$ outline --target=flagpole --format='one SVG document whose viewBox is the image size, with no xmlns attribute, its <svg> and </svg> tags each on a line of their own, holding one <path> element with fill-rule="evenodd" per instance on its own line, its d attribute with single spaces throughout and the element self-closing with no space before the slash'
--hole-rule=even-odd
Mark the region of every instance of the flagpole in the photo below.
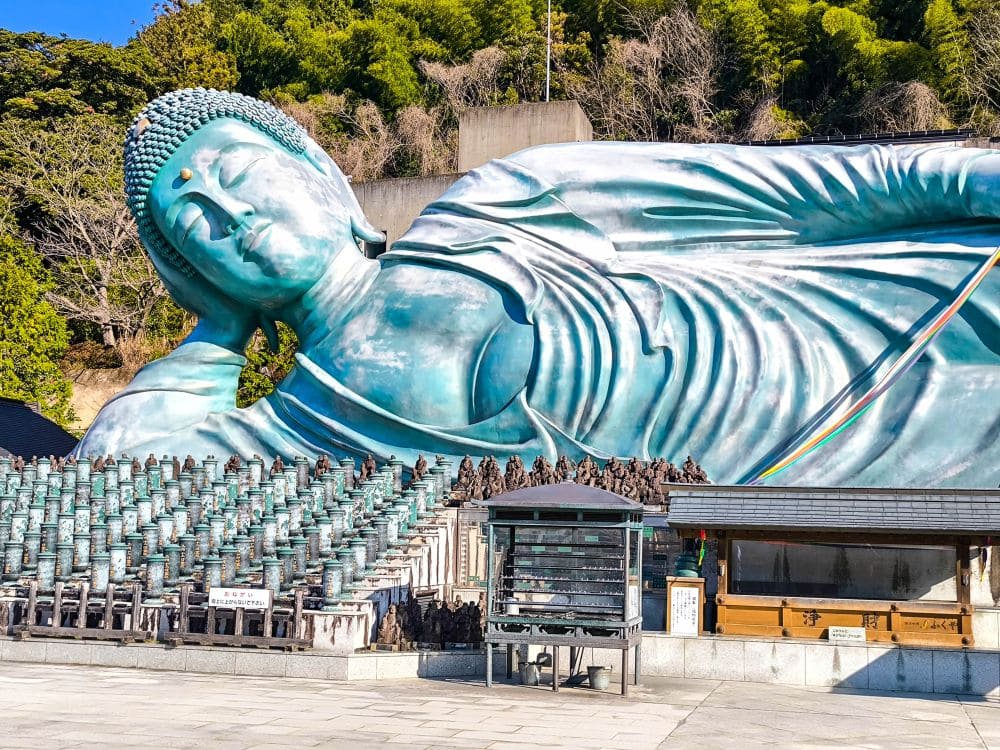
<svg viewBox="0 0 1000 750">
<path fill-rule="evenodd" d="M 546 60 L 546 71 L 545 100 L 547 103 L 550 99 L 550 78 L 551 56 L 551 0 L 548 0 L 547 5 Z"/>
</svg>

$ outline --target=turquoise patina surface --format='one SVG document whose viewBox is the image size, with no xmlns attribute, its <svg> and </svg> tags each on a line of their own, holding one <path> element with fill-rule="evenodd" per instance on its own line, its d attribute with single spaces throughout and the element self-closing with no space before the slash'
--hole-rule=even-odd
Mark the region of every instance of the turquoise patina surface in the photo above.
<svg viewBox="0 0 1000 750">
<path fill-rule="evenodd" d="M 532 148 L 472 171 L 426 209 L 403 238 L 377 260 L 364 259 L 357 240 L 377 238 L 338 168 L 298 126 L 267 105 L 232 94 L 188 89 L 156 100 L 137 118 L 126 143 L 128 195 L 145 243 L 176 301 L 201 316 L 196 330 L 172 354 L 147 366 L 104 408 L 78 447 L 77 453 L 315 455 L 322 452 L 414 461 L 418 453 L 545 456 L 696 456 L 715 482 L 745 481 L 776 460 L 821 418 L 845 407 L 894 363 L 929 319 L 946 306 L 1000 243 L 1000 152 L 960 148 L 824 147 L 756 148 L 720 145 L 577 143 Z M 1000 272 L 994 269 L 905 376 L 851 426 L 780 475 L 780 483 L 995 486 L 1000 478 Z M 243 348 L 254 329 L 278 320 L 293 326 L 301 343 L 295 368 L 271 396 L 244 410 L 234 406 Z"/>
</svg>

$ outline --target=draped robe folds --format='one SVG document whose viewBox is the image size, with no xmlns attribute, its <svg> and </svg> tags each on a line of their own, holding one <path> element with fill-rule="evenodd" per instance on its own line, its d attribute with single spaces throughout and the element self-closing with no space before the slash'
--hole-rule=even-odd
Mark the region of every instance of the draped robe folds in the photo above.
<svg viewBox="0 0 1000 750">
<path fill-rule="evenodd" d="M 203 342 L 189 343 L 143 369 L 104 409 L 76 451 L 81 455 L 111 452 L 216 454 L 396 456 L 411 464 L 420 452 L 451 456 L 519 453 L 526 463 L 538 455 L 665 457 L 677 461 L 693 454 L 715 482 L 745 482 L 863 394 L 906 348 L 923 325 L 946 306 L 1000 243 L 1000 153 L 963 148 L 821 147 L 767 148 L 665 144 L 584 143 L 537 147 L 470 172 L 423 212 L 379 263 L 420 265 L 468 273 L 501 291 L 511 315 L 533 326 L 535 341 L 531 371 L 523 389 L 498 413 L 474 424 L 444 427 L 413 422 L 354 393 L 315 364 L 306 345 L 294 370 L 270 396 L 245 409 L 235 409 L 234 394 L 243 357 Z M 774 479 L 774 484 L 992 486 L 1000 481 L 1000 272 L 993 270 L 911 369 L 851 427 Z M 420 346 L 419 330 L 399 346 Z"/>
</svg>

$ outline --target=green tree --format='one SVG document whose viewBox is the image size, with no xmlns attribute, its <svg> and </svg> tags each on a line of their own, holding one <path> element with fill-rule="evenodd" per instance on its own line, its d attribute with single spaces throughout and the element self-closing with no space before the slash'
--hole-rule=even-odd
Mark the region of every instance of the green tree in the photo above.
<svg viewBox="0 0 1000 750">
<path fill-rule="evenodd" d="M 232 55 L 218 49 L 220 25 L 213 9 L 215 3 L 193 3 L 188 0 L 171 0 L 158 6 L 158 16 L 135 37 L 128 45 L 150 70 L 155 72 L 157 92 L 162 93 L 179 88 L 200 86 L 208 88 L 231 89 L 235 87 L 239 77 L 235 60 Z"/>
<path fill-rule="evenodd" d="M 968 98 L 968 72 L 972 66 L 970 38 L 950 0 L 931 0 L 924 15 L 924 23 L 934 59 L 936 74 L 935 86 L 943 101 L 953 104 L 964 104 Z M 1000 38 L 995 42 L 1000 47 Z"/>
<path fill-rule="evenodd" d="M 9 235 L 3 234 L 0 238 L 0 318 L 5 322 L 0 329 L 0 395 L 23 401 L 38 402 L 44 415 L 63 425 L 70 423 L 74 418 L 70 405 L 71 385 L 57 364 L 67 349 L 69 337 L 65 322 L 45 299 L 45 294 L 52 286 L 37 254 Z"/>
<path fill-rule="evenodd" d="M 275 353 L 271 351 L 264 335 L 259 331 L 255 333 L 246 349 L 247 364 L 241 372 L 236 397 L 237 407 L 245 407 L 270 394 L 278 383 L 287 375 L 294 365 L 294 356 L 298 346 L 298 341 L 293 331 L 286 324 L 278 323 L 279 351 Z"/>
</svg>

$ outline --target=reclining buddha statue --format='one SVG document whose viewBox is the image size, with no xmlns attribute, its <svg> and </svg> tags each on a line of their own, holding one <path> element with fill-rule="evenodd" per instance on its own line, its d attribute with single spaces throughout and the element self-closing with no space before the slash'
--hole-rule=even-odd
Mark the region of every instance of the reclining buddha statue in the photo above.
<svg viewBox="0 0 1000 750">
<path fill-rule="evenodd" d="M 992 271 L 1000 242 L 1000 152 L 970 148 L 865 146 L 768 147 L 602 142 L 534 147 L 471 171 L 425 209 L 402 238 L 376 259 L 365 258 L 359 242 L 380 240 L 337 166 L 299 125 L 272 106 L 238 94 L 191 88 L 157 98 L 136 117 L 125 143 L 126 194 L 142 240 L 173 298 L 200 320 L 176 351 L 142 369 L 127 388 L 108 401 L 76 450 L 77 454 L 128 453 L 397 456 L 412 466 L 418 454 L 547 456 L 696 457 L 714 481 L 796 484 L 994 486 L 1000 481 L 1000 271 Z M 295 330 L 299 343 L 295 366 L 272 394 L 243 409 L 234 404 L 247 341 L 258 327 L 272 335 L 278 320 Z"/>
</svg>

